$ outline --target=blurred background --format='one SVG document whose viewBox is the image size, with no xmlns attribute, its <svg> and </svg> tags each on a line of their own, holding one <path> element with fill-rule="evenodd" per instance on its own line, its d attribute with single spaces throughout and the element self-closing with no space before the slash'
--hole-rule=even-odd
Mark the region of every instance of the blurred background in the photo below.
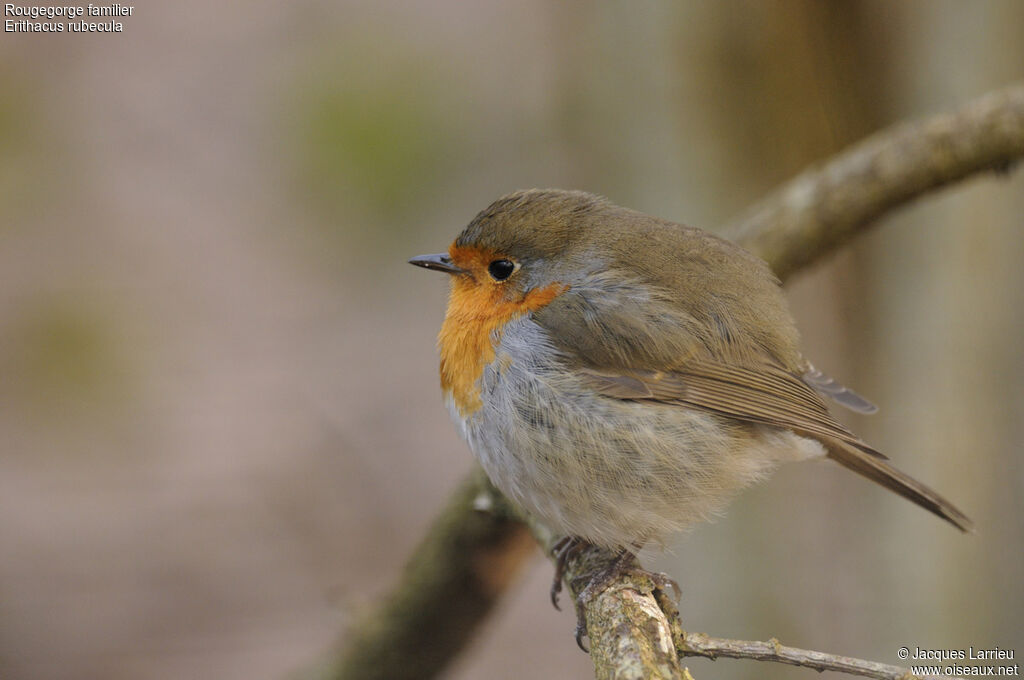
<svg viewBox="0 0 1024 680">
<path fill-rule="evenodd" d="M 712 229 L 803 168 L 886 124 L 948 109 L 1024 75 L 1024 3 L 1005 1 L 592 3 L 588 2 L 199 2 L 138 4 L 120 34 L 3 34 L 0 54 L 0 677 L 61 679 L 294 678 L 329 656 L 349 624 L 397 579 L 404 560 L 472 461 L 440 402 L 435 341 L 445 305 L 446 283 L 404 263 L 410 255 L 440 251 L 491 199 L 520 187 L 581 188 L 655 215 Z M 895 663 L 898 646 L 1020 648 L 1024 637 L 1024 386 L 1024 173 L 974 179 L 885 218 L 871 233 L 788 285 L 808 357 L 882 406 L 876 417 L 840 417 L 908 472 L 939 489 L 976 520 L 978 533 L 967 537 L 908 503 L 830 463 L 794 465 L 738 499 L 725 518 L 676 539 L 669 554 L 646 559 L 680 581 L 684 626 L 721 636 L 764 639 Z M 590 662 L 572 643 L 572 617 L 547 603 L 551 564 L 537 558 L 448 678 L 593 677 Z M 739 661 L 689 662 L 697 678 L 811 677 L 811 671 Z"/>
</svg>

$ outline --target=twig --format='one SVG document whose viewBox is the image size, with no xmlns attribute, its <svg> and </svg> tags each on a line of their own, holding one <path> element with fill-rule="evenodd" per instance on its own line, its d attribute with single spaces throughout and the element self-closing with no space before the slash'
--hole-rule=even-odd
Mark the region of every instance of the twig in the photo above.
<svg viewBox="0 0 1024 680">
<path fill-rule="evenodd" d="M 685 633 L 677 643 L 680 656 L 698 656 L 713 659 L 720 657 L 776 662 L 810 668 L 819 671 L 834 671 L 882 680 L 907 680 L 913 678 L 930 678 L 934 676 L 917 676 L 905 668 L 866 660 L 785 646 L 773 638 L 767 642 L 734 640 L 710 637 L 702 633 Z"/>
<path fill-rule="evenodd" d="M 1024 85 L 1018 84 L 984 96 L 955 112 L 884 130 L 792 180 L 724 229 L 724 234 L 765 259 L 783 280 L 841 245 L 880 216 L 935 189 L 986 170 L 1005 170 L 1024 155 Z M 430 678 L 458 653 L 529 553 L 523 546 L 529 536 L 525 526 L 508 514 L 506 502 L 483 481 L 466 481 L 413 556 L 400 585 L 375 614 L 353 626 L 339 662 L 324 675 L 331 678 Z M 633 644 L 638 652 L 625 657 L 661 659 L 663 626 L 679 627 L 673 604 L 663 593 L 633 580 L 596 598 L 586 612 L 591 634 L 591 651 L 599 677 L 631 677 L 629 663 L 615 664 Z M 568 564 L 570 580 L 610 558 L 606 551 L 587 552 Z M 478 512 L 472 501 L 482 493 L 498 511 L 491 514 Z M 688 677 L 688 670 L 668 667 L 663 678 Z M 903 668 L 896 674 L 871 677 L 903 678 Z M 636 612 L 647 612 L 647 618 L 635 618 Z M 650 608 L 650 596 L 661 606 Z"/>
<path fill-rule="evenodd" d="M 983 171 L 1006 171 L 1024 155 L 1024 82 L 982 96 L 957 111 L 885 129 L 848 148 L 819 167 L 810 168 L 769 195 L 723 229 L 721 234 L 763 257 L 782 279 L 839 247 L 881 215 L 941 187 Z"/>
</svg>

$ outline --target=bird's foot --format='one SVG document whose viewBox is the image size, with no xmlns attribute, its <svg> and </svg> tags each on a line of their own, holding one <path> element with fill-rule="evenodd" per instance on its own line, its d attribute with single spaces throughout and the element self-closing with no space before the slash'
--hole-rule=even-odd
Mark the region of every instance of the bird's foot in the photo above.
<svg viewBox="0 0 1024 680">
<path fill-rule="evenodd" d="M 678 583 L 666 574 L 661 572 L 652 572 L 634 565 L 636 555 L 624 548 L 607 567 L 593 576 L 588 584 L 578 595 L 575 609 L 577 618 L 575 637 L 577 644 L 584 652 L 590 653 L 582 638 L 588 635 L 586 619 L 586 608 L 591 602 L 623 575 L 630 574 L 649 579 L 656 588 L 670 594 L 677 603 L 682 593 Z"/>
</svg>

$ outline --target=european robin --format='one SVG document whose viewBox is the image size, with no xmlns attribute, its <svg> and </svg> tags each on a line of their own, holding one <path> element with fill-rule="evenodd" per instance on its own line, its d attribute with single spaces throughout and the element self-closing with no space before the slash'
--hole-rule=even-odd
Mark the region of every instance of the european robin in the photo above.
<svg viewBox="0 0 1024 680">
<path fill-rule="evenodd" d="M 739 489 L 764 478 L 783 462 L 825 456 L 926 508 L 966 532 L 972 522 L 941 495 L 902 472 L 830 415 L 824 397 L 860 413 L 874 412 L 875 406 L 814 368 L 799 352 L 798 333 L 777 279 L 764 261 L 731 243 L 706 232 L 622 208 L 598 196 L 576 191 L 530 190 L 503 196 L 475 217 L 444 254 L 417 256 L 410 263 L 452 275 L 449 303 L 439 337 L 441 386 L 454 421 L 495 486 L 517 505 L 578 545 L 589 543 L 625 553 L 715 515 Z"/>
</svg>

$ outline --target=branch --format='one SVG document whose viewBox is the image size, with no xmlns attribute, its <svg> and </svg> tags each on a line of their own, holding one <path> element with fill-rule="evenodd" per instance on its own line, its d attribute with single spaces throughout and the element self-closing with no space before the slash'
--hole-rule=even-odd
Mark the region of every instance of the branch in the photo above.
<svg viewBox="0 0 1024 680">
<path fill-rule="evenodd" d="M 881 680 L 906 680 L 919 677 L 930 678 L 934 676 L 916 676 L 905 668 L 865 660 L 784 646 L 773 638 L 767 642 L 734 640 L 710 637 L 702 633 L 691 633 L 681 632 L 681 637 L 676 639 L 680 656 L 699 656 L 714 659 L 722 657 L 776 662 L 810 668 L 819 671 L 834 671 Z"/>
<path fill-rule="evenodd" d="M 409 680 L 433 677 L 466 645 L 498 599 L 514 580 L 525 561 L 536 553 L 536 544 L 525 525 L 517 519 L 498 492 L 488 485 L 481 469 L 477 469 L 460 484 L 407 564 L 399 584 L 375 610 L 350 627 L 345 652 L 336 662 L 313 673 L 318 678 L 373 680 Z M 481 497 L 485 499 L 486 507 L 481 506 Z"/>
<path fill-rule="evenodd" d="M 767 260 L 782 280 L 839 247 L 882 215 L 933 190 L 983 171 L 1007 169 L 1024 154 L 1024 84 L 1017 84 L 978 99 L 954 113 L 886 129 L 798 176 L 724 229 L 725 235 Z M 507 503 L 481 479 L 472 476 L 459 489 L 411 559 L 401 583 L 376 613 L 353 625 L 339 662 L 324 676 L 332 678 L 432 678 L 464 646 L 530 552 L 524 546 L 529 537 L 525 526 L 511 516 Z M 652 585 L 630 576 L 594 600 L 586 612 L 593 656 L 599 677 L 643 677 L 626 659 L 651 659 L 663 678 L 688 677 L 688 672 L 664 660 L 664 627 L 672 628 L 679 655 L 731 656 L 725 650 L 767 648 L 771 653 L 757 657 L 790 663 L 812 658 L 844 659 L 765 643 L 728 642 L 719 647 L 700 647 L 724 641 L 682 633 L 673 603 Z M 586 551 L 567 565 L 570 594 L 579 593 L 571 585 L 611 558 L 607 551 Z M 483 514 L 473 502 L 482 496 L 494 511 Z M 870 677 L 901 677 L 906 671 L 889 667 L 896 674 Z"/>
<path fill-rule="evenodd" d="M 722 234 L 768 261 L 781 280 L 838 248 L 882 215 L 929 192 L 986 170 L 1006 172 L 1024 153 L 1024 83 L 1018 84 L 987 94 L 952 113 L 936 115 L 921 121 L 889 127 L 848 148 L 819 167 L 810 168 L 771 194 L 723 229 Z"/>
</svg>

